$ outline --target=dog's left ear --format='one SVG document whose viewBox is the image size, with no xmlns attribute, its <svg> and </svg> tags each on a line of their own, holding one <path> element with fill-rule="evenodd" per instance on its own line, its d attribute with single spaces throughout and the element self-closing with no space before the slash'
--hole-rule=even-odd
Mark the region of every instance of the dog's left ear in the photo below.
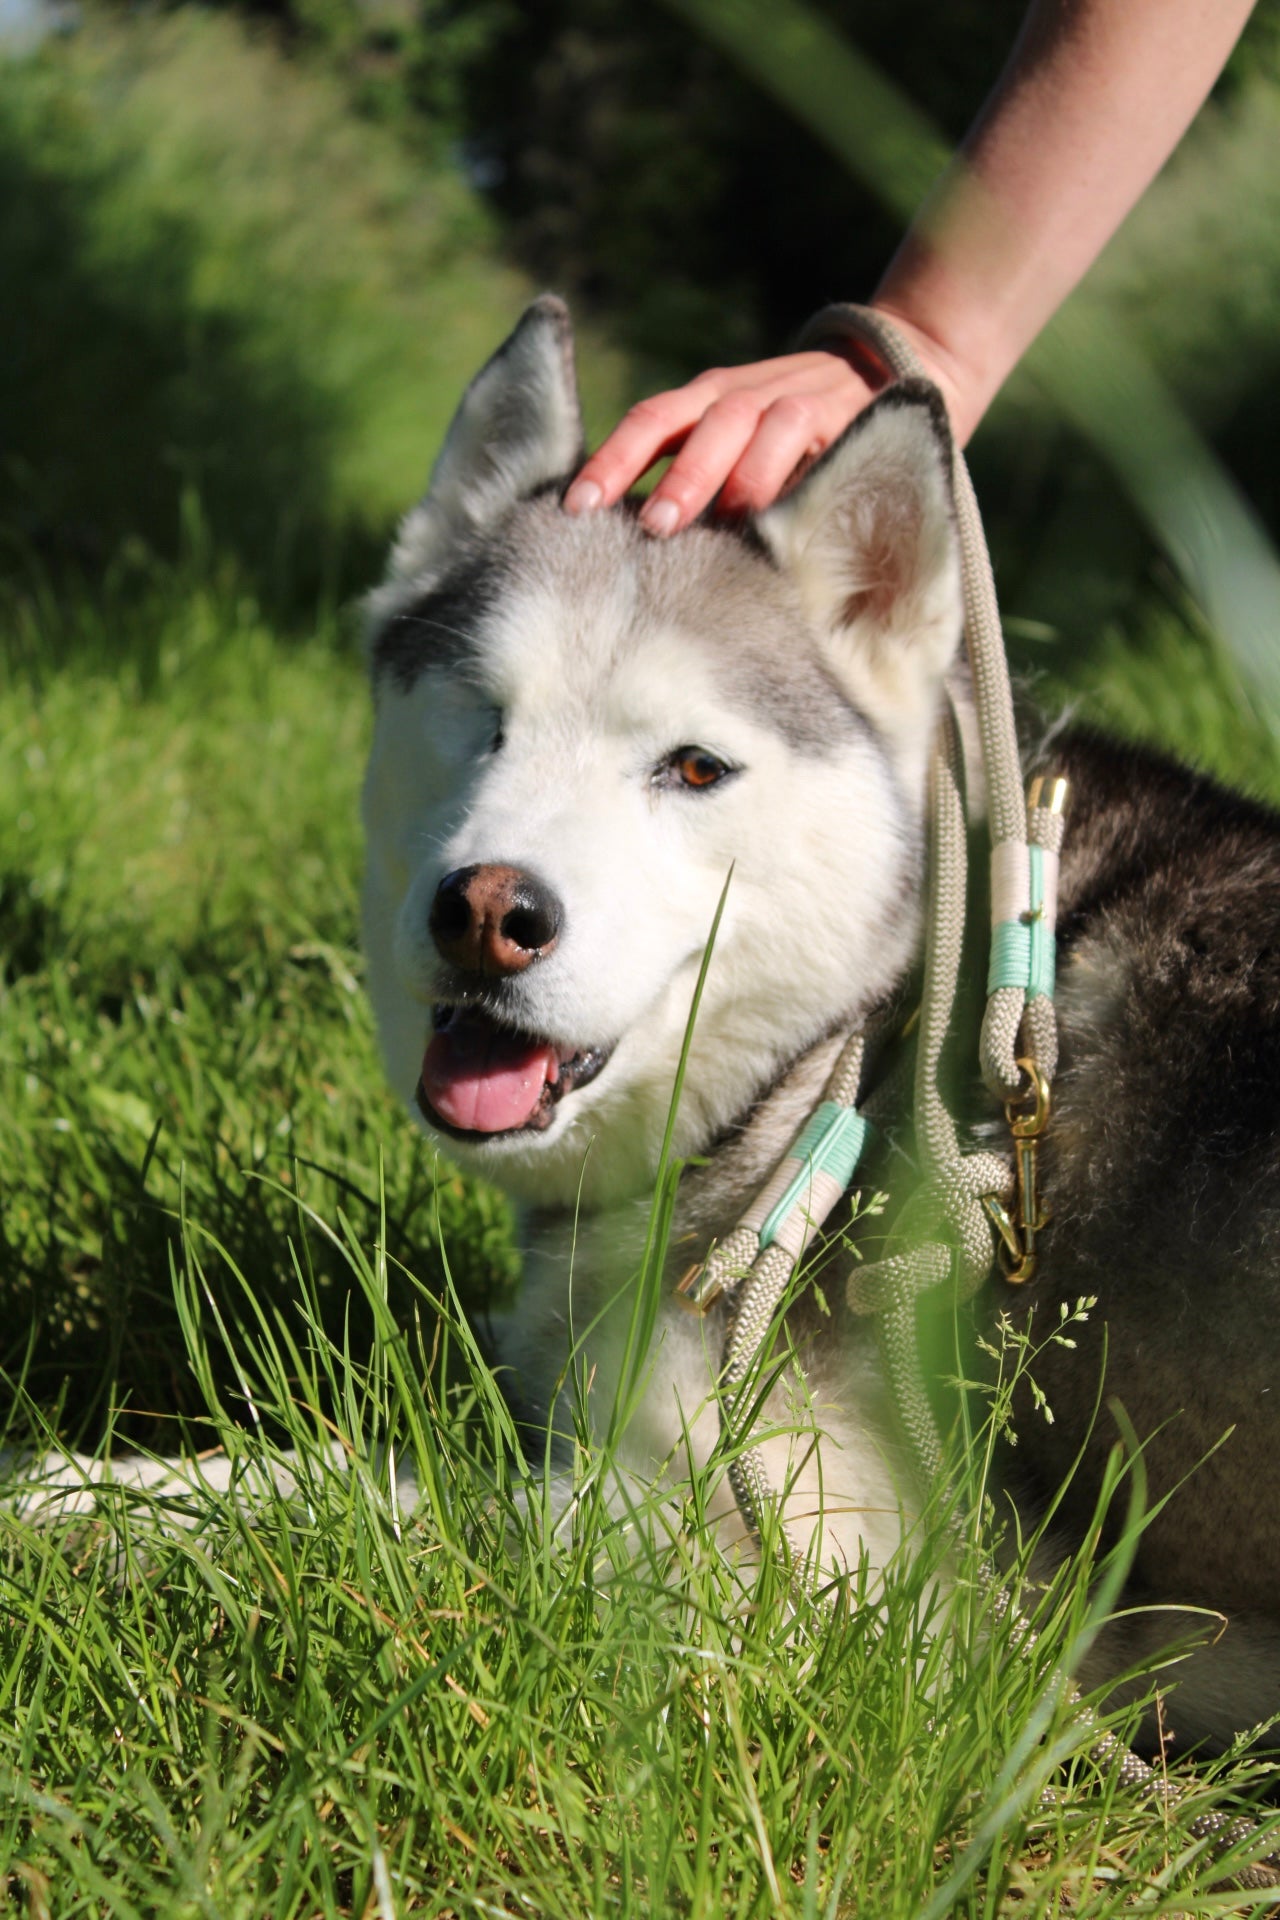
<svg viewBox="0 0 1280 1920">
<path fill-rule="evenodd" d="M 917 724 L 923 707 L 931 709 L 957 648 L 964 620 L 952 491 L 952 442 L 942 398 L 929 382 L 909 380 L 881 395 L 782 500 L 758 518 L 757 528 L 773 555 L 797 583 L 806 611 L 826 645 L 837 674 L 873 717 L 888 726 Z"/>
<path fill-rule="evenodd" d="M 514 331 L 470 383 L 433 469 L 427 493 L 404 519 L 392 552 L 389 571 L 391 581 L 416 577 L 451 557 L 462 543 L 491 524 L 503 511 L 544 483 L 569 476 L 585 459 L 584 434 L 575 372 L 572 328 L 567 308 L 558 297 L 542 295 L 526 311 Z"/>
</svg>

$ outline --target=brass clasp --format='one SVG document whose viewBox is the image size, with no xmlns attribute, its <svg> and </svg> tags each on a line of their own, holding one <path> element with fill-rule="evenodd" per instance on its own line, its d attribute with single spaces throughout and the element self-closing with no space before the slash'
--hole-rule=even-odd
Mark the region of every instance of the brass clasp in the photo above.
<svg viewBox="0 0 1280 1920">
<path fill-rule="evenodd" d="M 1037 1147 L 1050 1121 L 1051 1103 L 1049 1084 L 1035 1062 L 1022 1056 L 1017 1063 L 1031 1082 L 1026 1093 L 1005 1104 L 1005 1115 L 1014 1141 L 1015 1187 L 1014 1211 L 1010 1214 L 993 1195 L 983 1200 L 1001 1238 L 1001 1261 L 1006 1279 L 1012 1284 L 1023 1284 L 1032 1278 L 1037 1263 L 1036 1238 L 1049 1222 L 1050 1210 L 1042 1205 L 1037 1188 Z"/>
<path fill-rule="evenodd" d="M 1042 808 L 1053 814 L 1062 814 L 1065 810 L 1069 784 L 1063 776 L 1037 776 L 1030 782 L 1027 798 L 1028 811 L 1033 811 Z"/>
<path fill-rule="evenodd" d="M 722 1296 L 725 1289 L 722 1281 L 708 1282 L 704 1277 L 708 1261 L 704 1260 L 693 1263 L 675 1284 L 676 1303 L 690 1313 L 700 1316 L 706 1315 Z"/>
</svg>

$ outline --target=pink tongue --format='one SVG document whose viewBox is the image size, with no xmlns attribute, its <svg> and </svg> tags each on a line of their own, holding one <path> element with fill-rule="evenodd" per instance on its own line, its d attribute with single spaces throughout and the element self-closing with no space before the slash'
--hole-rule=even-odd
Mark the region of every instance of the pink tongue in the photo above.
<svg viewBox="0 0 1280 1920">
<path fill-rule="evenodd" d="M 461 1015 L 432 1037 L 424 1056 L 421 1083 L 432 1108 L 449 1124 L 462 1130 L 496 1133 L 524 1125 L 538 1106 L 546 1083 L 559 1078 L 559 1058 L 555 1046 L 495 1028 L 482 1017 Z"/>
</svg>

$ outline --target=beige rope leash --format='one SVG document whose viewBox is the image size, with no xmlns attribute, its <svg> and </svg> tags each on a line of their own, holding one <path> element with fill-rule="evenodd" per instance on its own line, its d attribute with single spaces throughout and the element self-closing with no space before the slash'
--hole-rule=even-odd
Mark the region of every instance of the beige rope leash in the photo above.
<svg viewBox="0 0 1280 1920">
<path fill-rule="evenodd" d="M 722 1355 L 720 1408 L 722 1432 L 727 1432 L 742 1390 L 763 1351 L 793 1271 L 848 1186 L 866 1138 L 867 1126 L 856 1106 L 866 1045 L 862 1031 L 849 1036 L 829 1077 L 823 1102 L 732 1234 L 714 1248 L 703 1266 L 686 1275 L 679 1288 L 689 1305 L 702 1312 L 728 1292 L 733 1308 Z M 767 1510 L 776 1503 L 759 1447 L 748 1444 L 743 1434 L 731 1450 L 728 1474 L 738 1508 L 753 1539 L 760 1545 Z M 782 1546 L 793 1574 L 798 1574 L 804 1559 L 780 1522 Z"/>
<path fill-rule="evenodd" d="M 851 1274 L 845 1295 L 851 1312 L 876 1315 L 886 1372 L 923 1487 L 937 1483 L 943 1468 L 942 1448 L 918 1353 L 917 1307 L 921 1295 L 952 1280 L 958 1301 L 971 1298 L 991 1274 L 997 1235 L 1011 1281 L 1029 1279 L 1035 1263 L 1035 1234 L 1043 1223 L 1035 1188 L 1035 1145 L 1047 1118 L 1058 1047 L 1052 992 L 1058 854 L 1062 844 L 1064 783 L 1035 782 L 1024 803 L 1008 670 L 989 556 L 968 469 L 955 449 L 953 482 L 964 596 L 966 641 L 984 760 L 991 845 L 992 961 L 980 1045 L 983 1080 L 1006 1107 L 1014 1137 L 1015 1163 L 993 1153 L 963 1153 L 939 1085 L 939 1064 L 953 1015 L 965 927 L 967 841 L 957 725 L 948 711 L 940 724 L 930 767 L 928 805 L 929 855 L 924 980 L 914 1087 L 914 1123 L 922 1182 L 894 1225 L 886 1257 Z M 767 1511 L 778 1506 L 759 1448 L 729 1431 L 745 1386 L 762 1357 L 792 1273 L 852 1178 L 867 1132 L 857 1102 L 868 1045 L 861 1029 L 849 1036 L 815 1115 L 738 1226 L 680 1286 L 690 1305 L 702 1311 L 724 1294 L 733 1307 L 722 1360 L 721 1422 L 731 1445 L 730 1480 L 744 1523 L 760 1545 Z M 841 305 L 823 309 L 805 331 L 801 346 L 873 355 L 896 380 L 924 377 L 918 359 L 890 324 L 869 309 Z M 1180 1791 L 1102 1727 L 1068 1680 L 1060 1679 L 1095 1763 L 1164 1800 Z M 1257 1831 L 1252 1821 L 1211 1812 L 1190 1823 L 1189 1833 L 1224 1849 Z M 1251 1891 L 1280 1884 L 1280 1862 L 1274 1857 L 1235 1876 L 1235 1885 Z M 793 1581 L 808 1583 L 815 1575 L 782 1527 L 781 1545 Z M 1018 1650 L 1029 1659 L 1036 1646 L 1035 1630 L 1019 1618 Z M 1014 1604 L 995 1592 L 995 1609 L 1008 1615 Z"/>
<path fill-rule="evenodd" d="M 961 561 L 965 631 L 986 779 L 991 848 L 993 917 L 1020 897 L 1022 876 L 1030 876 L 1030 844 L 1007 662 L 992 570 L 977 501 L 964 457 L 957 447 L 953 454 L 953 493 Z M 1047 1063 L 1034 1048 L 1036 1038 L 1048 1043 L 1050 1080 L 1056 1058 L 1056 1032 L 1050 995 L 1001 981 L 989 997 L 979 1050 L 986 1085 L 1002 1101 L 1018 1097 L 1025 1084 L 1017 1063 L 1019 1054 L 1036 1059 L 1043 1072 Z M 868 352 L 897 380 L 926 378 L 921 362 L 894 326 L 870 308 L 835 304 L 824 309 L 807 325 L 799 344 L 805 348 L 824 348 L 848 356 L 851 348 Z M 1030 998 L 1048 1001 L 1035 1015 L 1034 1032 L 1023 1021 Z"/>
</svg>

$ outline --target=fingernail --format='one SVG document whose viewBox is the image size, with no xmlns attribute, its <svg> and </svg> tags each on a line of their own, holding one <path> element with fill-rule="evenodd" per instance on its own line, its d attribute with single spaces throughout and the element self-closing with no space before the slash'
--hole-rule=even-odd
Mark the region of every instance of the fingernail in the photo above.
<svg viewBox="0 0 1280 1920">
<path fill-rule="evenodd" d="M 653 498 L 641 512 L 640 521 L 646 531 L 661 538 L 676 532 L 680 517 L 680 509 L 674 501 L 666 498 Z"/>
<path fill-rule="evenodd" d="M 588 480 L 578 480 L 573 483 L 564 497 L 563 505 L 566 512 L 574 515 L 591 513 L 599 508 L 603 500 L 603 489 L 595 482 Z"/>
</svg>

